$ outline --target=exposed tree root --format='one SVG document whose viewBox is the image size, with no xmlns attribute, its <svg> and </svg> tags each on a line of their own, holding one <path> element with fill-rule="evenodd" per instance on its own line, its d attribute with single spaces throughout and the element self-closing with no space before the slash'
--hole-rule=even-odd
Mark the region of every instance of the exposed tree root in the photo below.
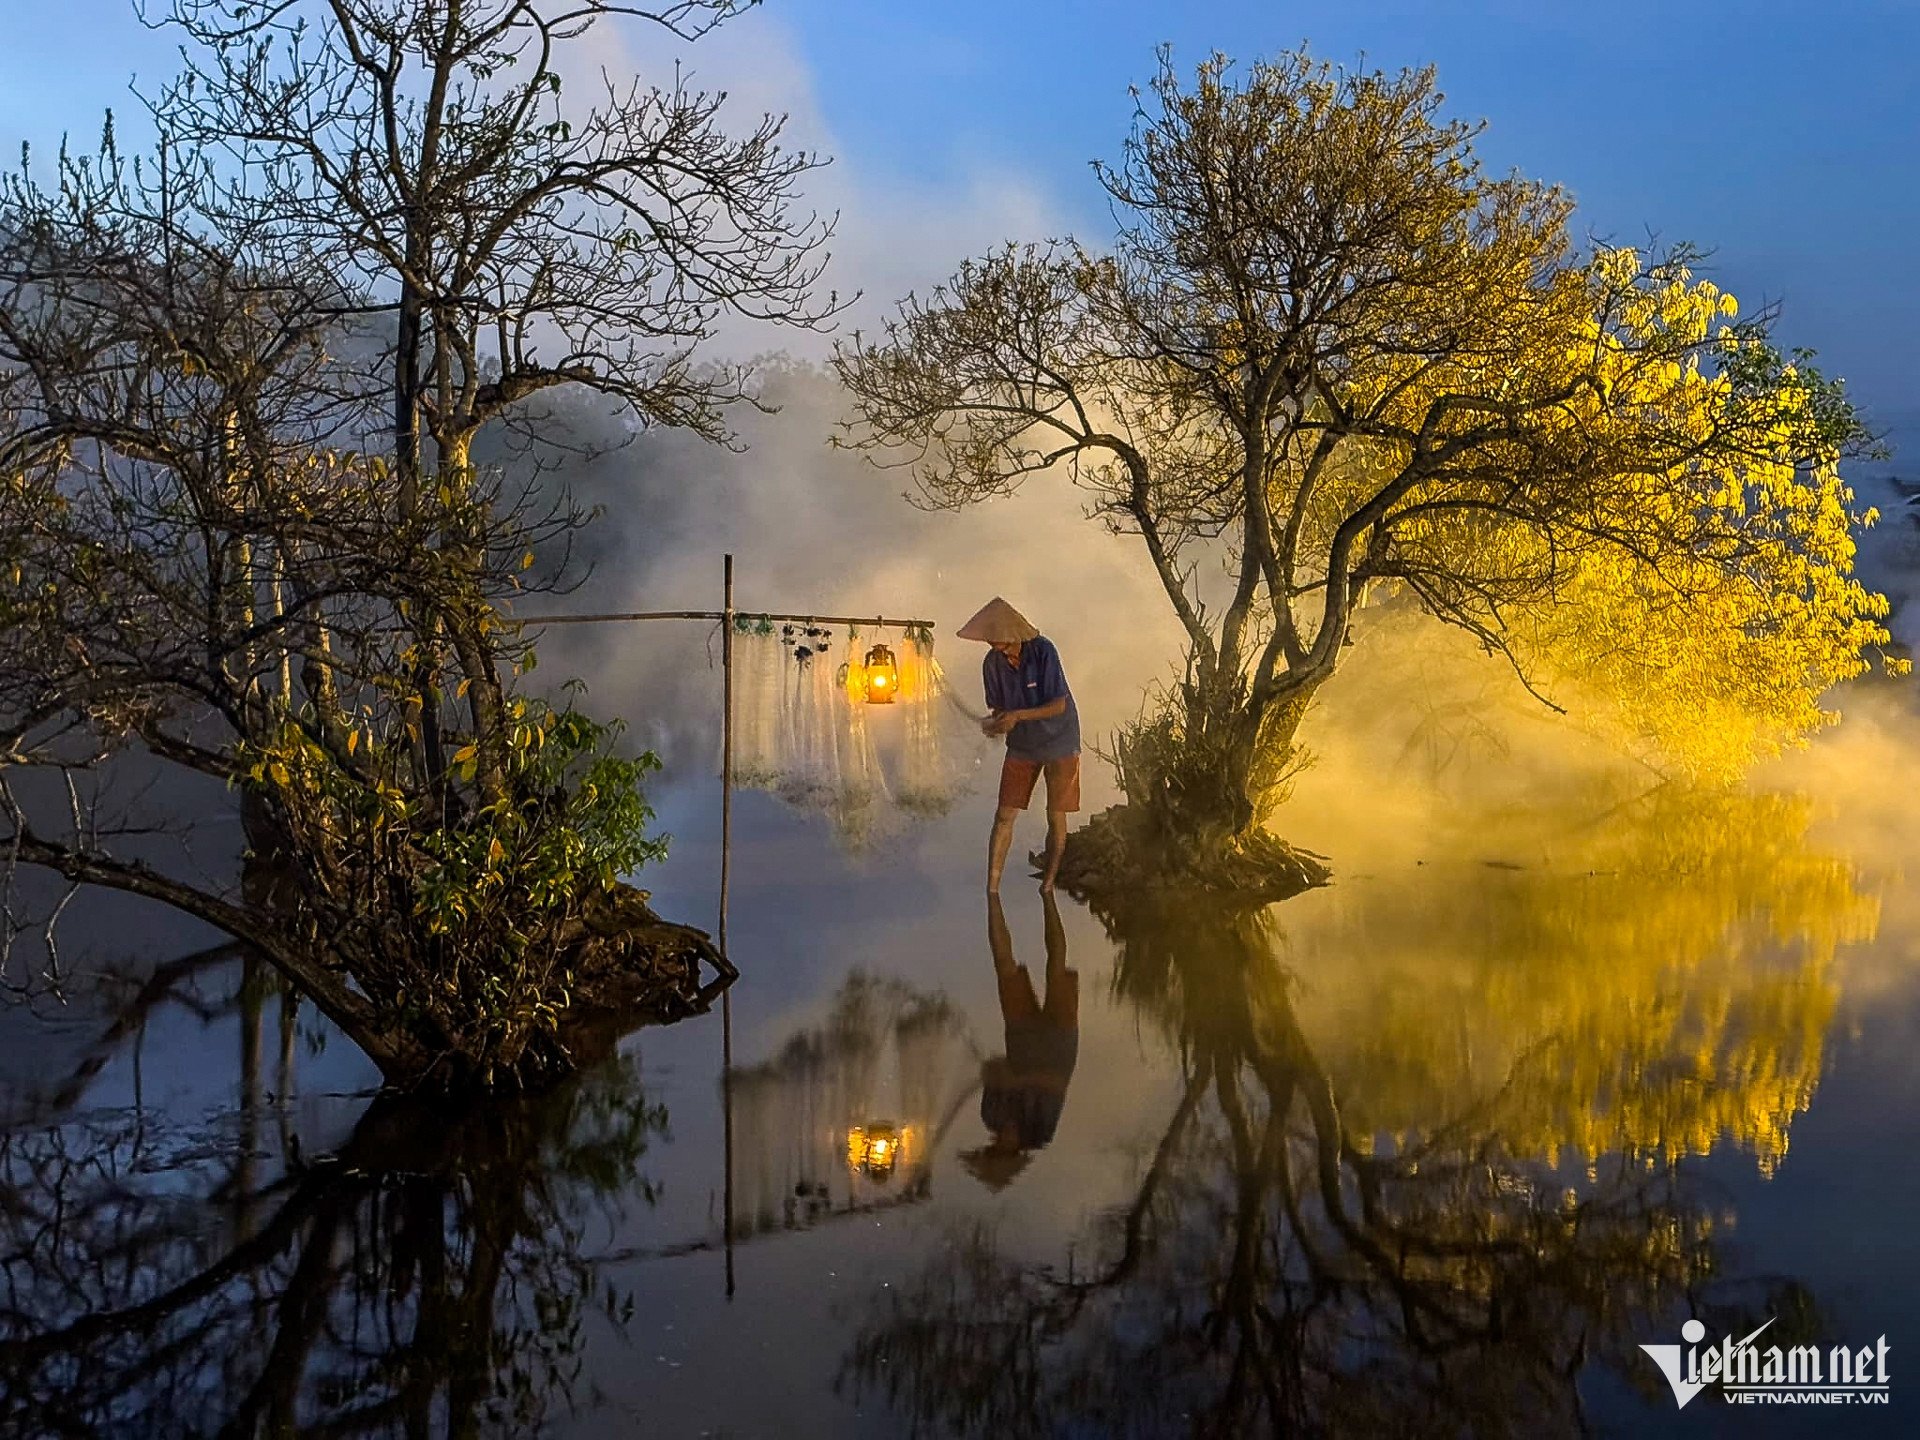
<svg viewBox="0 0 1920 1440">
<path fill-rule="evenodd" d="M 1253 909 L 1327 883 L 1332 873 L 1324 857 L 1293 846 L 1262 830 L 1200 838 L 1150 833 L 1133 819 L 1128 806 L 1118 805 L 1100 813 L 1068 837 L 1057 881 L 1060 888 L 1100 909 L 1119 909 L 1160 894 L 1202 895 L 1229 909 Z"/>
<path fill-rule="evenodd" d="M 376 1027 L 341 1026 L 379 1066 L 390 1089 L 453 1101 L 478 1092 L 531 1093 L 544 1091 L 604 1058 L 623 1036 L 645 1026 L 671 1023 L 705 1011 L 738 974 L 704 931 L 661 919 L 651 908 L 645 891 L 623 885 L 585 902 L 578 917 L 558 936 L 558 964 L 567 979 L 548 986 L 560 1011 L 549 1025 L 527 1029 L 525 1041 L 484 1066 L 461 1037 L 447 1034 L 418 1012 L 382 1015 Z"/>
<path fill-rule="evenodd" d="M 560 1037 L 572 1070 L 590 1064 L 609 1050 L 620 1037 L 644 1025 L 672 1023 L 706 1011 L 714 999 L 738 974 L 704 931 L 662 919 L 651 910 L 644 891 L 623 887 L 590 905 L 575 940 L 572 962 L 576 977 L 572 1004 L 561 1021 Z M 713 972 L 703 978 L 702 962 Z"/>
</svg>

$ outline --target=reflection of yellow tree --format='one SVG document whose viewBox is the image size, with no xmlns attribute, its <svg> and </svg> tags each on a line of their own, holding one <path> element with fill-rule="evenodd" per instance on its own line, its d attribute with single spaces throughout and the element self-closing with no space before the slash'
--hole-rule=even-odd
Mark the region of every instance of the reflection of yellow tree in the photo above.
<svg viewBox="0 0 1920 1440">
<path fill-rule="evenodd" d="M 1712 1219 L 1687 1200 L 1677 1169 L 1611 1157 L 1576 1187 L 1524 1158 L 1470 1114 L 1393 1153 L 1365 1154 L 1343 1116 L 1365 1097 L 1338 1085 L 1300 1027 L 1269 919 L 1201 914 L 1132 919 L 1119 926 L 1118 991 L 1166 1026 L 1181 1053 L 1185 1084 L 1130 1202 L 1098 1220 L 1069 1273 L 1011 1262 L 984 1228 L 965 1231 L 877 1304 L 846 1357 L 841 1384 L 884 1396 L 921 1433 L 1166 1435 L 1571 1433 L 1582 1426 L 1576 1375 L 1595 1358 L 1627 1371 L 1644 1321 L 1713 1273 Z"/>
<path fill-rule="evenodd" d="M 1533 835 L 1521 847 L 1549 858 L 1544 872 L 1475 866 L 1427 868 L 1384 893 L 1377 887 L 1330 894 L 1287 911 L 1289 955 L 1301 978 L 1300 1020 L 1351 1102 L 1349 1125 L 1363 1136 L 1426 1131 L 1446 1118 L 1479 1111 L 1522 1154 L 1596 1156 L 1614 1150 L 1672 1158 L 1705 1152 L 1722 1140 L 1751 1151 L 1769 1172 L 1786 1153 L 1788 1125 L 1811 1101 L 1836 996 L 1830 973 L 1837 946 L 1873 935 L 1879 910 L 1845 861 L 1806 848 L 1807 806 L 1794 798 L 1661 790 L 1558 835 Z"/>
<path fill-rule="evenodd" d="M 1452 869 L 1388 888 L 1326 892 L 1256 916 L 1166 912 L 1113 917 L 1117 992 L 1165 1027 L 1186 1081 L 1130 1202 L 1099 1218 L 1069 1273 L 1011 1262 L 984 1229 L 964 1233 L 876 1306 L 846 1357 L 841 1383 L 885 1398 L 919 1426 L 978 1434 L 1533 1434 L 1583 1431 L 1580 1377 L 1592 1365 L 1644 1384 L 1651 1378 L 1637 1346 L 1683 1297 L 1726 1332 L 1753 1329 L 1755 1301 L 1791 1331 L 1819 1325 L 1805 1293 L 1788 1280 L 1759 1297 L 1721 1272 L 1717 1219 L 1691 1190 L 1683 1161 L 1727 1136 L 1771 1165 L 1785 1150 L 1787 1124 L 1810 1100 L 1834 997 L 1828 971 L 1837 945 L 1872 932 L 1878 916 L 1845 867 L 1804 849 L 1805 811 L 1786 800 L 1658 794 L 1610 811 L 1552 847 L 1547 870 Z M 1560 1167 L 1567 1150 L 1585 1155 L 1584 1176 Z"/>
</svg>

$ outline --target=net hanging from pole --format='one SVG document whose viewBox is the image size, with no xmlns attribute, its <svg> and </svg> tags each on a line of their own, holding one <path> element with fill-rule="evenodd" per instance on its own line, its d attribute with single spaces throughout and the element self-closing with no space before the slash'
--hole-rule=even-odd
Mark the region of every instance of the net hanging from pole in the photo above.
<svg viewBox="0 0 1920 1440">
<path fill-rule="evenodd" d="M 837 832 L 849 843 L 860 844 L 871 838 L 881 823 L 881 808 L 891 799 L 884 769 L 869 729 L 863 651 L 857 632 L 850 632 L 846 644 L 847 661 L 836 671 L 836 709 L 843 722 L 833 730 L 838 747 L 837 789 L 828 810 Z M 860 677 L 860 692 L 856 700 L 854 687 L 856 671 Z"/>
<path fill-rule="evenodd" d="M 789 663 L 784 666 L 783 684 L 786 754 L 779 790 L 793 804 L 813 808 L 828 808 L 840 787 L 833 668 L 829 655 L 830 633 L 823 627 L 790 625 L 781 627 Z"/>
<path fill-rule="evenodd" d="M 786 760 L 781 748 L 781 646 L 771 622 L 762 620 L 746 628 L 736 627 L 733 646 L 735 685 L 734 714 L 734 784 L 750 788 L 776 788 Z"/>
<path fill-rule="evenodd" d="M 901 808 L 920 815 L 940 815 L 949 809 L 966 787 L 947 733 L 953 726 L 953 711 L 943 702 L 947 689 L 943 670 L 935 656 L 930 636 L 909 635 L 900 651 L 900 699 L 905 709 L 897 794 Z"/>
<path fill-rule="evenodd" d="M 733 782 L 740 787 L 765 789 L 793 805 L 825 814 L 841 842 L 858 849 L 896 824 L 898 816 L 928 817 L 944 813 L 968 787 L 979 759 L 959 737 L 967 729 L 933 655 L 932 634 L 920 629 L 893 635 L 852 625 L 840 636 L 824 625 L 739 615 L 734 630 L 735 697 Z M 866 662 L 874 644 L 888 651 L 871 670 Z"/>
</svg>

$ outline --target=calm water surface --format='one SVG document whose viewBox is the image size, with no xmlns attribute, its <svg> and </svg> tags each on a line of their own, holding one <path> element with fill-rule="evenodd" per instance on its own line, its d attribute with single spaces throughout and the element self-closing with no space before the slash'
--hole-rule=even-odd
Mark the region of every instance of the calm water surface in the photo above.
<svg viewBox="0 0 1920 1440">
<path fill-rule="evenodd" d="M 1910 1434 L 1920 1397 L 1913 1198 L 1920 1190 L 1920 914 L 1894 863 L 1787 798 L 1688 804 L 1660 798 L 1564 806 L 1431 856 L 1402 841 L 1338 857 L 1338 883 L 1238 923 L 1202 913 L 1102 919 L 1064 898 L 1055 923 L 1024 883 L 993 917 L 976 886 L 987 799 L 848 857 L 814 820 L 750 795 L 737 807 L 729 1082 L 721 1015 L 631 1037 L 613 1062 L 561 1097 L 449 1121 L 370 1097 L 366 1065 L 233 959 L 210 961 L 140 995 L 132 1021 L 95 1002 L 53 1019 L 5 1018 L 10 1127 L 0 1139 L 0 1434 L 82 1435 L 547 1433 L 568 1436 L 1480 1434 Z M 1890 1347 L 1891 1405 L 1830 1411 L 1734 1408 L 1710 1392 L 1681 1410 L 1639 1343 L 1675 1343 L 1689 1315 L 1726 1334 Z M 678 845 L 654 883 L 666 914 L 710 915 L 715 854 L 706 793 L 681 789 L 664 806 Z M 148 972 L 160 940 L 124 938 Z"/>
</svg>

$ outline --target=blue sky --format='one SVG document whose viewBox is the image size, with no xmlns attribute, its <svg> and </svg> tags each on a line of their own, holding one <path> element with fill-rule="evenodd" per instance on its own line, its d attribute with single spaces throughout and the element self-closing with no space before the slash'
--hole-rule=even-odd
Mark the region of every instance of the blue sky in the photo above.
<svg viewBox="0 0 1920 1440">
<path fill-rule="evenodd" d="M 1244 58 L 1307 41 L 1325 58 L 1389 66 L 1434 62 L 1455 113 L 1489 122 L 1482 149 L 1492 163 L 1565 183 L 1580 201 L 1583 225 L 1613 239 L 1684 238 L 1713 249 L 1715 277 L 1747 301 L 1783 300 L 1785 339 L 1816 347 L 1881 423 L 1911 436 L 1900 470 L 1920 471 L 1920 297 L 1911 238 L 1920 227 L 1920 112 L 1907 73 L 1920 67 L 1920 4 L 1910 0 L 1830 0 L 1821 6 L 1761 0 L 1683 7 L 1618 0 L 1601 6 L 1549 0 L 1347 0 L 1310 6 L 1225 0 L 1186 5 L 1069 0 L 902 5 L 898 0 L 774 0 L 696 54 L 703 78 L 756 102 L 804 97 L 814 138 L 839 157 L 834 204 L 869 238 L 864 253 L 914 251 L 909 260 L 838 277 L 877 290 L 933 278 L 959 256 L 933 253 L 949 232 L 979 244 L 998 225 L 1069 226 L 1096 237 L 1103 217 L 1085 162 L 1114 154 L 1131 110 L 1126 86 L 1151 74 L 1154 46 L 1169 41 L 1186 61 L 1215 48 Z M 12 4 L 0 59 L 0 141 L 11 155 L 24 137 L 49 147 L 63 128 L 90 140 L 103 104 L 126 108 L 129 74 L 157 80 L 170 67 L 169 45 L 136 24 L 128 0 Z M 978 202 L 983 189 L 1018 188 L 1027 203 L 999 211 Z"/>
</svg>

